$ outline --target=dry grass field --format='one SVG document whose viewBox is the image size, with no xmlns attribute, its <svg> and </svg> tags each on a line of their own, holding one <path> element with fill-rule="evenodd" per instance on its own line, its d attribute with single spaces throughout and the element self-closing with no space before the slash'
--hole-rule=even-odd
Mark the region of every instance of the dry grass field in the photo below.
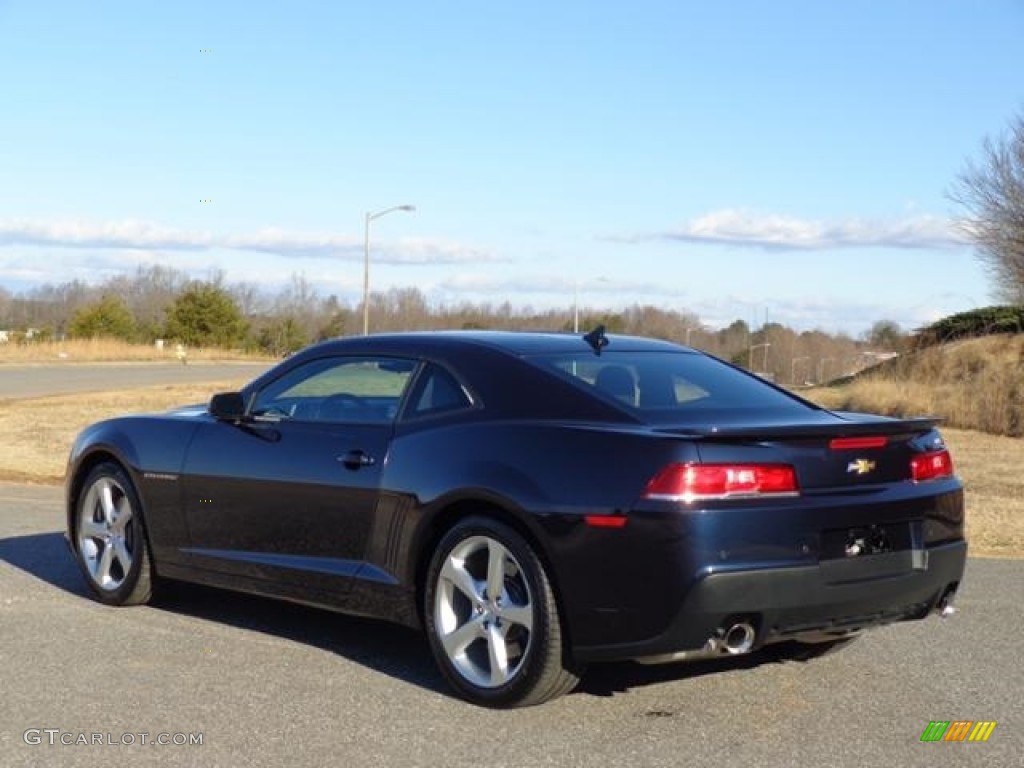
<svg viewBox="0 0 1024 768">
<path fill-rule="evenodd" d="M 200 385 L 160 386 L 127 391 L 52 397 L 0 402 L 0 434 L 5 435 L 0 445 L 0 480 L 50 484 L 61 483 L 70 444 L 79 430 L 93 421 L 120 414 L 164 410 L 172 406 L 206 401 L 213 392 L 236 389 L 245 382 L 236 380 Z M 1020 439 L 954 429 L 944 429 L 959 475 L 963 478 L 967 491 L 968 534 L 973 555 L 1024 557 L 1024 498 L 1017 472 L 1024 463 L 1024 443 Z"/>
<path fill-rule="evenodd" d="M 1024 463 L 1024 442 L 1020 439 L 952 429 L 942 429 L 953 457 L 955 470 L 964 482 L 967 511 L 967 530 L 972 554 L 1024 557 L 1024 495 L 1018 473 L 1019 469 Z"/>
<path fill-rule="evenodd" d="M 911 353 L 871 370 L 840 386 L 811 390 L 800 393 L 826 407 L 834 409 L 873 412 L 891 416 L 940 415 L 948 426 L 1016 437 L 1024 436 L 1024 335 L 1000 335 L 955 342 Z"/>
<path fill-rule="evenodd" d="M 77 362 L 173 361 L 177 358 L 175 345 L 169 342 L 161 350 L 152 345 L 131 344 L 113 339 L 99 338 L 19 344 L 11 343 L 0 344 L 0 364 L 7 363 L 18 364 L 51 362 L 62 360 Z M 194 349 L 189 347 L 186 351 L 188 360 L 218 361 L 231 360 L 259 360 L 270 359 L 262 355 L 251 355 L 240 351 L 214 348 Z"/>
<path fill-rule="evenodd" d="M 207 401 L 213 392 L 237 389 L 246 383 L 244 379 L 211 383 L 152 387 L 124 391 L 54 396 L 30 399 L 0 401 L 0 433 L 5 437 L 0 444 L 0 480 L 52 484 L 62 481 L 71 442 L 80 430 L 93 422 L 116 415 L 162 411 L 174 406 Z"/>
</svg>

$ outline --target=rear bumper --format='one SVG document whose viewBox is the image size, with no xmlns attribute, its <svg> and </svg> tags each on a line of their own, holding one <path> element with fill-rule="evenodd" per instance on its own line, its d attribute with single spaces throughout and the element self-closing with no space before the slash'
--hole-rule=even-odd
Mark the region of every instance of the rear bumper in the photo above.
<svg viewBox="0 0 1024 768">
<path fill-rule="evenodd" d="M 755 647 L 812 633 L 841 633 L 895 622 L 924 618 L 959 586 L 966 563 L 967 545 L 963 540 L 918 550 L 866 557 L 851 561 L 824 561 L 811 565 L 774 566 L 760 569 L 726 570 L 709 569 L 689 590 L 667 629 L 659 635 L 637 642 L 613 645 L 575 646 L 574 657 L 581 662 L 621 660 L 699 650 L 721 629 L 741 620 L 751 623 L 756 631 Z"/>
</svg>

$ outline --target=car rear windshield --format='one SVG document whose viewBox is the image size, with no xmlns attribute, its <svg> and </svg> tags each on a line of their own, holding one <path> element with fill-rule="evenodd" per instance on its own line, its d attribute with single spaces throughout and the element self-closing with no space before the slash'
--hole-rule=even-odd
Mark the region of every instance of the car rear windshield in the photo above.
<svg viewBox="0 0 1024 768">
<path fill-rule="evenodd" d="M 530 355 L 528 360 L 590 391 L 615 400 L 640 413 L 647 422 L 668 424 L 706 418 L 714 414 L 755 412 L 763 416 L 769 415 L 790 416 L 808 411 L 811 407 L 802 400 L 774 388 L 762 380 L 711 357 L 686 351 L 618 352 L 608 350 L 598 357 L 589 352 L 562 354 Z"/>
</svg>

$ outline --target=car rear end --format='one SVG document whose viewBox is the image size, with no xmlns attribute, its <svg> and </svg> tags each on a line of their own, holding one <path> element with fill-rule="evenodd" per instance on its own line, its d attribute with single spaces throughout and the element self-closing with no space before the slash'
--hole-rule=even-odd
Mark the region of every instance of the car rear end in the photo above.
<svg viewBox="0 0 1024 768">
<path fill-rule="evenodd" d="M 928 423 L 896 422 L 883 434 L 857 435 L 855 427 L 824 434 L 756 438 L 718 433 L 698 442 L 699 461 L 669 465 L 653 477 L 631 516 L 670 530 L 686 544 L 683 596 L 669 625 L 637 655 L 673 654 L 675 650 L 716 649 L 732 652 L 783 640 L 821 640 L 896 621 L 925 618 L 930 612 L 947 612 L 962 578 L 966 556 L 963 491 L 942 438 Z"/>
<path fill-rule="evenodd" d="M 586 573 L 587 595 L 575 617 L 574 655 L 581 661 L 628 659 L 667 661 L 752 650 L 789 639 L 808 642 L 838 639 L 867 628 L 949 612 L 962 578 L 966 559 L 963 489 L 934 419 L 901 420 L 826 411 L 704 355 L 614 355 L 610 352 L 588 366 L 616 365 L 631 370 L 638 387 L 625 407 L 650 425 L 645 441 L 627 449 L 649 456 L 645 477 L 622 478 L 635 488 L 633 504 L 609 516 L 618 522 L 588 520 L 587 540 L 565 548 L 567 579 L 578 591 Z M 559 364 L 559 370 L 577 376 L 583 361 Z M 580 386 L 599 382 L 599 371 L 591 370 Z M 657 400 L 644 403 L 645 380 L 648 393 L 658 393 Z M 669 374 L 671 387 L 655 378 Z"/>
</svg>

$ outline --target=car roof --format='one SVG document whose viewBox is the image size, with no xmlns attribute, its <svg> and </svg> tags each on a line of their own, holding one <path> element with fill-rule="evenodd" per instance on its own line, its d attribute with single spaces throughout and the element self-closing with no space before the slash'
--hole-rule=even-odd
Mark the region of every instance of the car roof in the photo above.
<svg viewBox="0 0 1024 768">
<path fill-rule="evenodd" d="M 330 356 L 387 356 L 428 359 L 449 367 L 488 405 L 489 413 L 511 418 L 565 418 L 635 424 L 640 420 L 618 404 L 584 390 L 541 366 L 527 362 L 532 355 L 569 354 L 593 355 L 594 351 L 581 334 L 536 332 L 459 330 L 378 334 L 332 339 L 304 349 L 248 384 L 242 392 L 247 397 L 284 373 L 315 359 Z M 606 348 L 612 356 L 618 352 L 668 352 L 682 354 L 700 354 L 688 348 L 655 339 L 610 334 Z"/>
<path fill-rule="evenodd" d="M 371 348 L 382 351 L 403 349 L 408 351 L 444 348 L 450 349 L 480 346 L 501 350 L 514 355 L 525 355 L 545 353 L 559 353 L 588 352 L 589 348 L 582 334 L 522 331 L 449 330 L 377 334 L 366 336 L 337 338 L 319 345 L 319 351 L 340 351 L 358 348 Z M 608 351 L 685 351 L 686 348 L 661 340 L 626 335 L 608 334 Z"/>
</svg>

